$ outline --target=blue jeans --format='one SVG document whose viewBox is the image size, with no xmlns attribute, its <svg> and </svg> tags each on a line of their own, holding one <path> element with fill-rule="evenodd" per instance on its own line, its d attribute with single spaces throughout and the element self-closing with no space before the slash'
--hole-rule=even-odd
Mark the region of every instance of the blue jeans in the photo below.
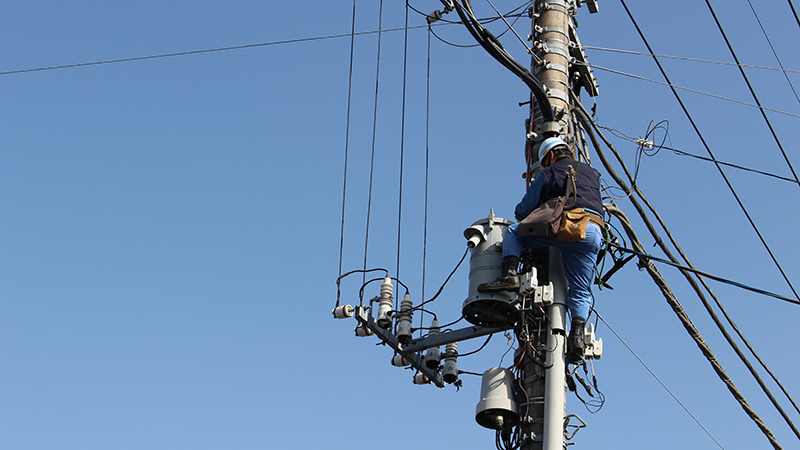
<svg viewBox="0 0 800 450">
<path fill-rule="evenodd" d="M 514 224 L 507 229 L 504 235 L 503 248 L 503 256 L 515 256 L 519 257 L 523 248 L 556 247 L 561 250 L 564 271 L 568 284 L 567 306 L 573 319 L 578 318 L 587 319 L 592 301 L 591 287 L 595 278 L 595 266 L 602 239 L 602 231 L 598 225 L 590 222 L 587 226 L 585 239 L 575 242 L 565 242 L 554 237 L 518 236 L 517 231 L 518 224 Z"/>
</svg>

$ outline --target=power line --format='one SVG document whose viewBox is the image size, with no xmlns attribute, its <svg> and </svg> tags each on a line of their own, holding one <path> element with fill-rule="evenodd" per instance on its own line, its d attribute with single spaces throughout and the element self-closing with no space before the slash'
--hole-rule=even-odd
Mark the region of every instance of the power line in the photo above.
<svg viewBox="0 0 800 450">
<path fill-rule="evenodd" d="M 409 7 L 408 1 L 406 1 L 405 16 L 404 46 L 403 61 L 402 103 L 401 114 L 400 156 L 399 173 L 399 186 L 397 236 L 396 276 L 400 278 L 401 235 L 402 212 L 403 200 L 404 162 L 405 121 L 406 113 L 406 98 L 407 76 L 408 44 L 408 29 Z"/>
<path fill-rule="evenodd" d="M 284 40 L 234 46 L 178 52 L 144 56 L 80 63 L 16 70 L 0 72 L 0 75 L 6 75 L 71 68 L 146 60 L 209 53 L 252 48 L 307 42 L 348 37 L 383 33 L 401 31 L 408 29 L 417 29 L 429 27 L 427 25 L 417 25 L 419 26 L 392 28 L 391 29 L 354 32 L 340 34 Z M 440 26 L 448 25 L 443 23 Z"/>
<path fill-rule="evenodd" d="M 353 9 L 351 34 L 350 57 L 348 87 L 348 96 L 347 111 L 346 128 L 343 177 L 342 204 L 340 239 L 339 262 L 339 276 L 341 279 L 343 260 L 344 238 L 346 195 L 349 145 L 351 110 L 353 70 L 354 62 L 354 42 L 356 14 L 356 0 L 353 0 Z M 339 306 L 339 300 L 337 296 L 336 308 Z"/>
<path fill-rule="evenodd" d="M 689 267 L 648 254 L 639 252 L 618 245 L 610 244 L 620 251 L 630 253 L 640 257 L 645 258 L 672 266 L 684 270 L 691 272 L 703 277 L 734 286 L 760 294 L 768 296 L 794 304 L 800 305 L 800 301 L 786 297 L 764 290 L 717 276 Z"/>
<path fill-rule="evenodd" d="M 792 290 L 796 298 L 800 301 L 800 297 L 761 233 L 722 169 L 721 165 L 716 162 L 717 161 L 694 120 L 669 79 L 664 69 L 657 58 L 653 57 L 655 62 L 666 81 L 670 86 L 672 91 L 683 111 L 709 155 L 715 162 L 716 167 L 743 212 L 776 266 L 789 286 Z M 654 53 L 641 30 L 627 6 L 624 0 L 620 0 L 629 17 L 645 45 L 650 53 Z"/>
<path fill-rule="evenodd" d="M 669 82 L 664 82 L 612 69 L 592 64 L 588 64 L 589 67 L 629 77 L 662 85 L 690 92 L 707 96 L 714 98 L 739 104 L 759 109 L 763 111 L 770 111 L 793 117 L 800 118 L 800 115 L 791 113 L 746 102 L 693 89 L 675 85 Z"/>
<path fill-rule="evenodd" d="M 745 412 L 768 439 L 775 449 L 782 449 L 775 436 L 749 404 L 714 354 L 709 346 L 693 323 L 673 292 L 652 262 L 645 258 L 640 257 L 640 266 L 646 270 L 657 285 L 668 303 L 678 317 L 685 329 L 698 346 L 718 376 Z M 606 210 L 612 215 L 617 217 L 628 235 L 633 247 L 641 251 L 643 246 L 624 213 L 615 206 L 606 204 Z M 604 166 L 608 162 L 604 160 Z"/>
<path fill-rule="evenodd" d="M 677 397 L 655 373 L 628 344 L 599 313 L 595 308 L 594 312 L 598 317 L 620 341 L 642 365 L 687 413 L 714 441 L 719 447 L 725 449 L 722 445 L 710 432 Z"/>
<path fill-rule="evenodd" d="M 792 2 L 792 0 L 788 0 L 789 6 L 790 4 L 791 9 L 799 27 L 800 27 L 800 19 L 798 16 L 798 14 Z"/>
<path fill-rule="evenodd" d="M 602 51 L 636 55 L 656 57 L 696 62 L 700 62 L 714 64 L 752 68 L 790 73 L 800 73 L 800 70 L 787 69 L 783 68 L 777 68 L 765 66 L 741 64 L 719 61 L 676 56 L 660 54 L 655 54 L 644 52 L 598 47 L 582 45 L 582 49 L 588 49 Z"/>
<path fill-rule="evenodd" d="M 775 131 L 764 110 L 761 110 L 762 116 L 768 127 L 786 162 L 795 178 L 800 185 L 800 181 Z M 737 63 L 739 63 L 738 58 L 709 0 L 704 0 L 732 56 Z M 752 85 L 742 67 L 739 67 L 740 72 L 752 95 L 756 103 L 761 107 L 761 104 Z M 800 437 L 800 433 L 798 433 L 798 437 Z"/>
<path fill-rule="evenodd" d="M 382 35 L 380 31 L 382 27 L 382 18 L 383 0 L 381 0 L 379 8 L 379 16 L 376 65 L 376 74 L 373 119 L 372 145 L 370 166 L 369 187 L 366 223 L 364 253 L 364 269 L 366 269 L 367 263 L 368 245 L 371 211 L 371 205 L 373 189 L 374 174 L 377 127 L 378 98 L 379 90 L 380 68 L 381 41 Z"/>
<path fill-rule="evenodd" d="M 679 155 L 686 156 L 705 161 L 718 163 L 725 166 L 766 176 L 793 183 L 798 183 L 794 179 L 755 169 L 720 161 L 716 161 L 710 158 L 697 155 L 672 147 L 663 145 L 660 145 L 659 148 L 671 151 Z M 624 139 L 634 143 L 638 142 L 637 138 L 634 138 L 626 135 L 620 131 L 615 129 L 603 126 L 598 127 L 609 131 L 618 138 Z"/>
<path fill-rule="evenodd" d="M 732 339 L 701 291 L 697 283 L 688 273 L 692 271 L 706 290 L 710 294 L 728 322 L 756 359 L 772 378 L 796 409 L 800 412 L 797 405 L 775 375 L 764 362 L 734 322 L 721 303 L 702 277 L 696 271 L 660 216 L 638 187 L 634 185 L 632 188 L 653 213 L 670 240 L 686 263 L 688 268 L 678 265 L 676 259 L 658 235 L 636 199 L 610 166 L 590 127 L 593 127 L 621 164 L 629 180 L 633 180 L 624 162 L 617 151 L 601 133 L 598 125 L 590 119 L 587 112 L 573 93 L 573 98 L 578 108 L 576 112 L 580 120 L 587 129 L 587 133 L 604 165 L 614 179 L 626 193 L 660 248 L 681 272 L 694 290 L 708 313 L 733 350 L 750 372 L 765 394 L 795 433 L 799 434 L 796 428 L 753 367 Z M 744 399 L 721 368 L 716 367 L 716 362 L 710 360 L 715 369 L 745 410 L 762 430 L 771 442 L 775 438 Z M 689 333 L 694 337 L 696 331 L 678 302 L 671 293 L 664 290 L 668 288 L 655 268 L 648 265 L 647 268 L 658 284 Z M 645 253 L 628 220 L 614 205 L 608 205 L 607 209 L 615 212 L 629 236 L 633 247 L 639 249 L 637 253 Z M 648 261 L 643 255 L 638 255 L 641 262 Z M 698 332 L 696 340 L 700 346 L 701 339 Z"/>
<path fill-rule="evenodd" d="M 748 0 L 748 3 L 770 47 L 778 63 L 781 68 L 786 79 L 790 87 L 793 92 L 795 97 L 800 104 L 800 96 L 799 98 L 797 92 L 795 89 L 785 70 L 776 50 L 773 45 L 754 7 L 751 0 Z"/>
</svg>

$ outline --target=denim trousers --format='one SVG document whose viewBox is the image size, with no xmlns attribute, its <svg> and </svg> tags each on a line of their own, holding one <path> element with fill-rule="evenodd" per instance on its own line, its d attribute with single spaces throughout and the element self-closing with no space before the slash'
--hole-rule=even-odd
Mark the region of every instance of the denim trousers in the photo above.
<svg viewBox="0 0 800 450">
<path fill-rule="evenodd" d="M 602 231 L 598 225 L 591 222 L 587 225 L 585 240 L 573 242 L 565 242 L 553 237 L 526 236 L 522 237 L 517 235 L 518 224 L 510 225 L 504 234 L 503 247 L 503 256 L 519 256 L 524 248 L 555 247 L 561 249 L 563 268 L 568 284 L 567 306 L 573 319 L 578 318 L 587 319 L 592 302 L 591 287 L 595 278 L 595 266 L 602 239 Z"/>
</svg>

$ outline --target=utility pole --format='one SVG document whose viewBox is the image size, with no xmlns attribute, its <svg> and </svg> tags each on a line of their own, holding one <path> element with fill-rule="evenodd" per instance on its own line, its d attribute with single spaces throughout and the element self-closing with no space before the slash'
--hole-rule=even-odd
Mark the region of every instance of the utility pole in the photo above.
<svg viewBox="0 0 800 450">
<path fill-rule="evenodd" d="M 413 315 L 431 300 L 414 305 L 407 288 L 399 307 L 395 306 L 393 280 L 385 269 L 354 270 L 337 278 L 338 288 L 343 278 L 356 273 L 385 271 L 379 294 L 367 303 L 363 299 L 364 289 L 377 278 L 364 283 L 360 289 L 361 304 L 354 306 L 340 303 L 340 289 L 332 314 L 336 319 L 356 318 L 355 335 L 361 337 L 375 336 L 395 352 L 390 364 L 399 367 L 412 367 L 416 372 L 412 379 L 415 385 L 433 384 L 443 389 L 448 383 L 460 387 L 457 343 L 514 329 L 519 343 L 513 368 L 493 367 L 484 372 L 475 418 L 479 425 L 495 431 L 498 448 L 530 450 L 564 450 L 574 434 L 567 436 L 567 428 L 582 428 L 569 423 L 574 415 L 566 416 L 566 387 L 567 286 L 560 250 L 552 248 L 524 255 L 524 265 L 532 270 L 520 273 L 519 291 L 480 292 L 478 286 L 498 278 L 503 263 L 502 242 L 506 230 L 514 222 L 495 216 L 492 209 L 488 217 L 477 221 L 464 231 L 470 258 L 468 295 L 462 306 L 462 317 L 474 325 L 456 330 L 441 330 L 437 319 L 432 320 L 427 334 L 414 339 L 412 331 Z M 576 158 L 589 162 L 581 127 L 572 114 L 572 95 L 584 88 L 590 96 L 597 96 L 597 87 L 577 38 L 575 16 L 579 7 L 585 4 L 592 13 L 598 12 L 596 0 L 535 0 L 530 10 L 532 22 L 531 71 L 527 70 L 510 55 L 474 14 L 469 1 L 441 0 L 445 10 L 432 12 L 427 19 L 429 24 L 441 19 L 444 14 L 455 11 L 472 36 L 493 57 L 521 79 L 531 90 L 530 115 L 526 122 L 526 182 L 530 182 L 539 170 L 539 147 L 545 138 L 558 136 L 574 149 Z M 585 341 L 587 358 L 601 358 L 602 340 L 595 342 L 591 331 Z M 524 389 L 525 397 L 518 396 L 520 383 Z"/>
<path fill-rule="evenodd" d="M 547 137 L 558 136 L 575 148 L 577 157 L 579 140 L 575 136 L 575 127 L 571 112 L 570 91 L 578 92 L 582 85 L 591 96 L 597 95 L 597 87 L 587 66 L 573 67 L 570 59 L 581 62 L 586 60 L 578 44 L 573 18 L 582 2 L 578 0 L 536 0 L 532 11 L 532 64 L 531 71 L 544 86 L 555 117 L 555 122 L 544 122 L 538 103 L 531 98 L 531 113 L 527 128 L 526 160 L 530 162 L 526 183 L 530 182 L 538 171 L 538 157 L 539 144 Z M 528 332 L 530 336 L 524 336 L 532 345 L 523 361 L 523 385 L 528 397 L 529 407 L 523 430 L 525 438 L 522 450 L 564 450 L 566 442 L 566 363 L 565 359 L 567 327 L 567 282 L 564 275 L 560 251 L 552 246 L 549 250 L 548 277 L 553 286 L 553 302 L 548 308 L 545 320 L 537 320 L 538 328 Z M 597 1 L 586 1 L 591 13 L 597 12 Z M 538 355 L 546 355 L 544 361 L 532 359 Z"/>
</svg>

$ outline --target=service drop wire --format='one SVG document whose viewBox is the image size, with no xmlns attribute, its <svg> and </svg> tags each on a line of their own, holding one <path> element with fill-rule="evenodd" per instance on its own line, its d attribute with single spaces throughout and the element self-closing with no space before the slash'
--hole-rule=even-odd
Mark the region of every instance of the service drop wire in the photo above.
<svg viewBox="0 0 800 450">
<path fill-rule="evenodd" d="M 760 294 L 768 296 L 791 303 L 800 305 L 800 301 L 782 296 L 768 291 L 753 287 L 717 276 L 689 267 L 645 253 L 638 252 L 620 245 L 608 242 L 608 245 L 613 247 L 621 251 L 662 263 L 684 270 L 694 273 L 703 277 L 727 284 Z"/>
<path fill-rule="evenodd" d="M 377 271 L 383 271 L 387 277 L 389 273 L 387 269 L 381 268 L 374 268 L 372 269 L 358 269 L 351 271 L 339 276 L 336 281 L 337 287 L 337 296 L 336 307 L 340 306 L 341 285 L 341 281 L 346 277 L 352 274 L 359 273 L 367 273 Z M 363 307 L 363 301 L 359 304 Z M 361 298 L 363 299 L 363 292 Z M 363 291 L 363 285 L 362 288 Z"/>
<path fill-rule="evenodd" d="M 621 342 L 639 362 L 655 379 L 684 410 L 706 433 L 718 446 L 724 450 L 724 448 L 704 425 L 694 415 L 656 374 L 627 343 L 605 319 L 596 311 L 594 312 L 597 316 Z"/>
<path fill-rule="evenodd" d="M 435 300 L 442 292 L 445 287 L 451 278 L 453 276 L 465 259 L 470 250 L 468 247 L 465 252 L 453 270 L 448 276 L 442 285 L 433 297 L 412 308 L 412 311 L 419 309 L 426 304 L 431 302 Z"/>
</svg>

